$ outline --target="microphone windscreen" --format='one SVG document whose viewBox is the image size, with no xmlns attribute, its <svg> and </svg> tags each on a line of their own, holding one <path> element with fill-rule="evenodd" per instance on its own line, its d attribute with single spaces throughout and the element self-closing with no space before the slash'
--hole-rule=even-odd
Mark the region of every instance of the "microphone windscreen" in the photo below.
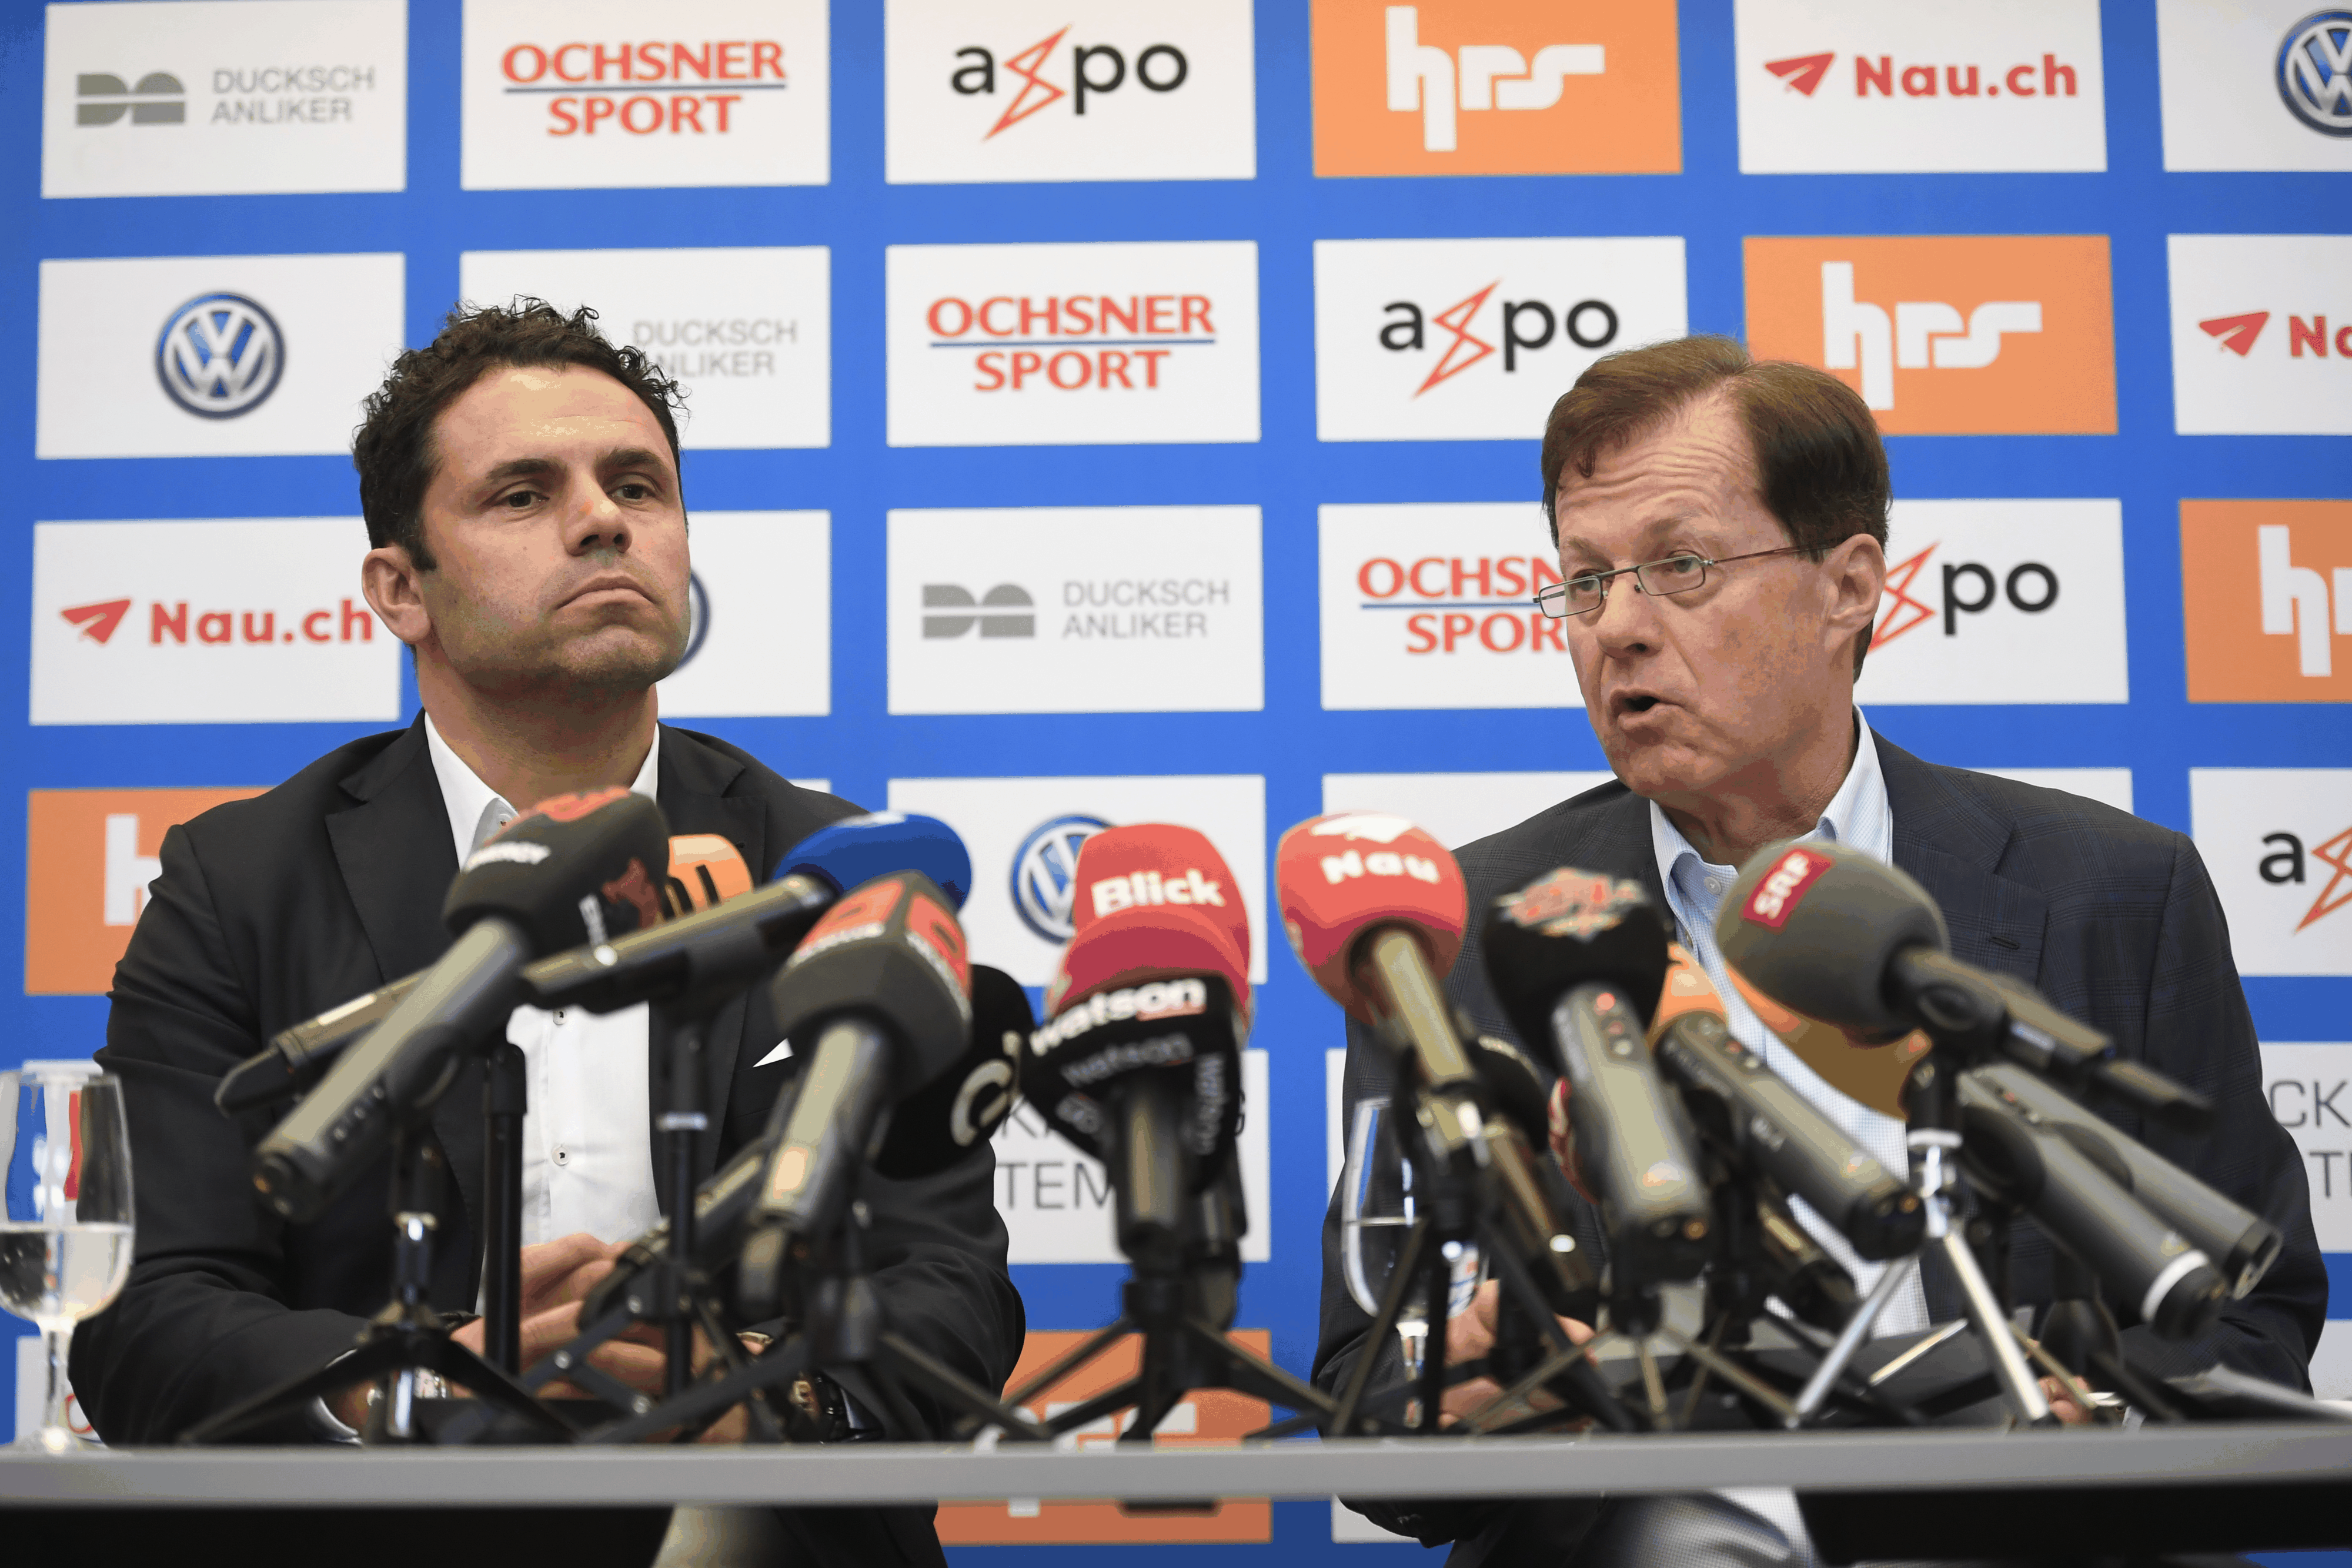
<svg viewBox="0 0 2352 1568">
<path fill-rule="evenodd" d="M 1226 864 L 1209 841 L 1194 830 L 1166 824 L 1134 824 L 1108 829 L 1085 841 L 1074 870 L 1073 935 L 1045 990 L 1045 1009 L 1051 1015 L 1092 994 L 1178 975 L 1213 974 L 1223 978 L 1245 1018 L 1251 1006 L 1248 977 L 1250 942 L 1246 914 Z"/>
<path fill-rule="evenodd" d="M 882 1022 L 901 1046 L 899 1092 L 908 1092 L 947 1071 L 968 1044 L 971 1017 L 970 963 L 963 933 L 942 892 L 919 873 L 899 871 L 875 879 L 845 894 L 807 934 L 771 983 L 772 1018 L 779 1032 L 796 1040 L 836 1013 L 854 1013 Z"/>
<path fill-rule="evenodd" d="M 1889 1044 L 1862 1040 L 1831 1025 L 1798 1014 L 1759 991 L 1735 969 L 1729 972 L 1734 987 L 1767 1029 L 1782 1040 L 1814 1073 L 1852 1099 L 1896 1120 L 1908 1120 L 1904 1097 L 1910 1072 L 1929 1051 L 1931 1042 L 1917 1030 Z"/>
<path fill-rule="evenodd" d="M 751 892 L 753 879 L 740 852 L 730 841 L 719 834 L 672 835 L 669 843 L 669 859 L 664 891 L 665 915 L 675 919 Z"/>
<path fill-rule="evenodd" d="M 1031 1035 L 1020 1074 L 1023 1096 L 1060 1134 L 1091 1156 L 1109 1158 L 1118 1102 L 1136 1079 L 1151 1076 L 1171 1088 L 1182 1110 L 1176 1134 L 1195 1158 L 1192 1176 L 1196 1191 L 1218 1179 L 1239 1129 L 1242 1111 L 1241 1050 L 1247 1025 L 1222 973 L 1154 978 L 1069 1001 Z"/>
<path fill-rule="evenodd" d="M 1918 946 L 1946 951 L 1948 941 L 1940 911 L 1926 890 L 1900 870 L 1849 847 L 1821 840 L 1770 846 L 1752 857 L 1725 899 L 1717 919 L 1717 942 L 1728 967 L 1753 987 L 1796 1012 L 1866 1038 L 1891 1040 L 1908 1032 L 1912 1025 L 1888 1007 L 1884 992 L 1888 969 L 1899 953 Z"/>
<path fill-rule="evenodd" d="M 1539 1150 L 1548 1146 L 1553 1077 L 1537 1061 L 1507 1041 L 1492 1035 L 1474 1034 L 1465 1037 L 1465 1051 L 1491 1107 L 1514 1124 L 1531 1146 Z"/>
<path fill-rule="evenodd" d="M 967 1051 L 940 1076 L 898 1105 L 873 1163 L 877 1173 L 889 1179 L 913 1179 L 943 1172 L 988 1139 L 1010 1113 L 1018 1096 L 1017 1074 L 1034 1019 L 1025 992 L 1008 974 L 985 965 L 971 967 L 972 1018 Z"/>
<path fill-rule="evenodd" d="M 1466 887 L 1457 862 L 1434 838 L 1402 817 L 1373 812 L 1346 812 L 1311 819 L 1287 831 L 1276 851 L 1277 897 L 1286 933 L 1299 960 L 1320 987 L 1359 1022 L 1376 1023 L 1372 999 L 1355 981 L 1355 950 L 1359 938 L 1378 926 L 1402 926 L 1416 938 L 1433 975 L 1443 979 L 1459 955 L 1466 923 Z"/>
<path fill-rule="evenodd" d="M 798 873 L 820 879 L 842 892 L 893 872 L 910 871 L 921 874 L 950 900 L 950 908 L 960 912 L 973 883 L 969 852 L 955 831 L 937 818 L 886 810 L 843 819 L 810 833 L 786 853 L 776 868 L 776 879 Z"/>
<path fill-rule="evenodd" d="M 499 917 L 521 928 L 534 952 L 543 954 L 612 938 L 656 925 L 663 917 L 659 880 L 669 862 L 668 831 L 658 806 L 649 798 L 617 788 L 589 794 L 566 794 L 543 800 L 518 817 L 466 859 L 445 900 L 443 918 L 452 933 L 462 933 L 484 917 Z"/>
<path fill-rule="evenodd" d="M 1668 969 L 1667 930 L 1638 882 L 1563 866 L 1495 901 L 1486 912 L 1481 931 L 1489 984 L 1524 1040 L 1534 1050 L 1553 1042 L 1552 1014 L 1560 999 L 1578 986 L 1601 983 L 1620 989 L 1643 1022 L 1654 1012 Z"/>
<path fill-rule="evenodd" d="M 1690 1013 L 1710 1013 L 1719 1017 L 1727 1016 L 1723 1001 L 1703 967 L 1679 943 L 1669 943 L 1667 949 L 1669 963 L 1648 1034 L 1652 1046 L 1675 1019 Z"/>
</svg>

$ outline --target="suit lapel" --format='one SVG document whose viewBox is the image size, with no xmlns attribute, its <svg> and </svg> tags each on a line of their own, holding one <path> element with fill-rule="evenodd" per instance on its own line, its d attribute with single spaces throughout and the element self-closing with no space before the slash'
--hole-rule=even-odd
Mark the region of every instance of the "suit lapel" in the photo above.
<svg viewBox="0 0 2352 1568">
<path fill-rule="evenodd" d="M 657 783 L 657 800 L 672 834 L 713 833 L 728 839 L 742 855 L 755 883 L 765 881 L 783 846 L 766 844 L 763 803 L 756 795 L 733 796 L 727 793 L 744 770 L 742 765 L 676 729 L 664 726 Z M 706 1033 L 704 1102 L 713 1131 L 698 1141 L 698 1177 L 707 1177 L 715 1168 L 719 1141 L 716 1130 L 722 1125 L 748 1020 L 747 998 L 740 994 L 717 1011 Z M 658 1121 L 667 1100 L 664 1055 L 667 1040 L 665 1021 L 657 1011 L 652 1020 L 647 1066 L 656 1193 L 667 1214 L 670 1200 L 661 1157 Z"/>
<path fill-rule="evenodd" d="M 457 866 L 445 805 L 430 760 L 421 716 L 408 732 L 341 784 L 354 805 L 328 818 L 326 826 L 341 873 L 375 960 L 380 981 L 394 979 L 431 966 L 450 945 L 440 910 Z M 480 1214 L 483 1147 L 478 1067 L 469 1061 L 436 1103 L 430 1116 L 467 1215 Z"/>
</svg>

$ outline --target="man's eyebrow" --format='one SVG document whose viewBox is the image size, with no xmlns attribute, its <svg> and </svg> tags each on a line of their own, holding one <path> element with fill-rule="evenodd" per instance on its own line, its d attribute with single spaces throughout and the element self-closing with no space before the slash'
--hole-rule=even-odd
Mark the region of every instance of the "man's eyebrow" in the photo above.
<svg viewBox="0 0 2352 1568">
<path fill-rule="evenodd" d="M 537 476 L 560 471 L 561 465 L 553 459 L 543 456 L 529 456 L 508 460 L 494 466 L 483 477 L 481 483 L 486 486 L 495 486 L 518 477 Z"/>
<path fill-rule="evenodd" d="M 626 468 L 651 467 L 667 472 L 669 466 L 665 455 L 647 447 L 633 446 L 610 450 L 598 458 L 597 466 L 600 470 Z"/>
</svg>

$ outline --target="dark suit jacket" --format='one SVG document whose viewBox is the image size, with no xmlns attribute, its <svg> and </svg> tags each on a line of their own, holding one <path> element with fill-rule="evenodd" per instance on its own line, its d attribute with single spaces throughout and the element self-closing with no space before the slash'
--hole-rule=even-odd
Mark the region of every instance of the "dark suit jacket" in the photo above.
<svg viewBox="0 0 2352 1568">
<path fill-rule="evenodd" d="M 220 1075 L 282 1029 L 433 962 L 449 944 L 439 909 L 457 866 L 447 821 L 421 722 L 338 748 L 267 795 L 215 808 L 165 836 L 160 875 L 116 974 L 107 1045 L 97 1060 L 124 1081 L 139 1199 L 137 1260 L 119 1301 L 76 1333 L 70 1375 L 97 1430 L 112 1444 L 164 1442 L 197 1421 L 340 1354 L 391 1294 L 387 1161 L 310 1225 L 287 1225 L 252 1197 L 248 1150 L 275 1120 L 269 1113 L 232 1123 L 211 1103 Z M 1007 1236 L 992 1202 L 993 1156 L 983 1148 L 944 1175 L 916 1183 L 867 1182 L 862 1190 L 874 1219 L 867 1256 L 897 1329 L 992 1391 L 1008 1377 L 1023 1343 L 1024 1311 L 1006 1272 Z M 799 789 L 723 740 L 664 727 L 656 797 L 673 832 L 724 835 L 759 877 L 807 832 L 858 809 L 837 798 Z M 753 1066 L 776 1043 L 758 987 L 717 1016 L 706 1051 L 715 1134 L 699 1153 L 703 1175 L 758 1134 L 795 1061 Z M 436 1106 L 431 1123 L 456 1180 L 440 1231 L 432 1297 L 442 1311 L 471 1310 L 477 1297 L 483 1152 L 480 1070 L 471 1064 Z M 298 1422 L 260 1435 L 282 1442 L 310 1436 Z"/>
<path fill-rule="evenodd" d="M 1894 820 L 1894 863 L 1921 883 L 1941 905 L 1958 958 L 2032 982 L 2058 1008 L 2109 1034 L 2119 1051 L 2211 1096 L 2221 1114 L 2212 1133 L 2188 1138 L 2102 1110 L 2121 1129 L 2278 1226 L 2287 1239 L 2282 1256 L 2254 1292 L 2225 1306 L 2220 1324 L 2200 1342 L 2168 1344 L 2144 1327 L 2126 1331 L 2135 1356 L 2184 1370 L 2215 1361 L 2301 1389 L 2325 1314 L 2327 1285 L 2311 1220 L 2305 1176 L 2296 1147 L 2268 1111 L 2255 1036 L 2232 958 L 2223 915 L 2195 847 L 2185 836 L 2074 795 L 1926 762 L 1874 737 Z M 1657 873 L 1647 801 L 1614 780 L 1456 852 L 1468 885 L 1471 931 L 1445 988 L 1482 1030 L 1517 1039 L 1487 983 L 1476 925 L 1491 900 L 1564 864 L 1639 880 L 1661 913 L 1668 908 Z M 1336 1192 L 1324 1229 L 1324 1278 L 1316 1381 L 1336 1388 L 1359 1353 L 1369 1322 L 1344 1288 Z M 2015 1301 L 2040 1308 L 2051 1300 L 2051 1244 L 2027 1221 L 2013 1235 Z M 1387 1061 L 1351 1028 L 1343 1092 L 1350 1125 L 1357 1100 L 1391 1091 Z M 1940 1322 L 1962 1316 L 1957 1281 L 1932 1269 L 1925 1279 L 1932 1317 Z M 1599 1248 L 1601 1239 L 1589 1209 L 1573 1217 L 1580 1244 Z"/>
</svg>

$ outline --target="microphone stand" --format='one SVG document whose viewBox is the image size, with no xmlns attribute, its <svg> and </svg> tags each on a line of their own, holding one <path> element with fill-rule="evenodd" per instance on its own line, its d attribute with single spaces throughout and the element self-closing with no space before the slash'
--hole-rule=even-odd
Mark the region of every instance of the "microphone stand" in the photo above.
<svg viewBox="0 0 2352 1568">
<path fill-rule="evenodd" d="M 704 1080 L 705 1039 L 709 1015 L 698 1011 L 671 1023 L 667 1054 L 667 1107 L 656 1121 L 661 1139 L 660 1155 L 668 1169 L 670 1242 L 667 1263 L 655 1285 L 661 1292 L 657 1314 L 666 1326 L 665 1396 L 673 1398 L 684 1392 L 694 1377 L 693 1349 L 700 1281 L 697 1273 L 697 1159 L 700 1139 L 709 1127 Z"/>
<path fill-rule="evenodd" d="M 521 1049 L 511 1041 L 501 1038 L 487 1054 L 484 1092 L 485 1215 L 481 1259 L 485 1361 L 509 1377 L 520 1372 L 520 1270 L 523 1135 L 528 1100 L 528 1068 Z"/>
<path fill-rule="evenodd" d="M 382 1378 L 384 1392 L 369 1418 L 364 1437 L 373 1442 L 412 1443 L 425 1439 L 418 1410 L 418 1372 L 427 1371 L 472 1391 L 483 1406 L 514 1416 L 544 1439 L 570 1442 L 572 1429 L 507 1374 L 451 1339 L 428 1300 L 438 1216 L 446 1172 L 445 1156 L 420 1126 L 399 1129 L 393 1140 L 394 1300 L 366 1325 L 353 1351 L 193 1427 L 177 1439 L 183 1446 L 215 1442 L 271 1420 L 306 1413 L 314 1402 Z"/>
<path fill-rule="evenodd" d="M 1927 1240 L 1917 1259 L 1940 1254 L 1960 1284 L 1968 1320 L 1985 1354 L 1997 1387 L 2018 1420 L 2028 1427 L 2052 1427 L 2058 1420 L 2030 1368 L 2020 1337 L 1957 1221 L 1952 1197 L 1960 1143 L 1956 1064 L 1952 1048 L 1931 1032 L 1932 1051 L 1914 1070 L 1905 1091 L 1914 1177 L 1927 1213 Z M 1905 1260 L 1891 1261 L 1875 1287 L 1850 1319 L 1800 1394 L 1783 1425 L 1792 1430 L 1813 1419 L 1822 1410 L 1832 1387 L 1906 1276 Z"/>
</svg>

